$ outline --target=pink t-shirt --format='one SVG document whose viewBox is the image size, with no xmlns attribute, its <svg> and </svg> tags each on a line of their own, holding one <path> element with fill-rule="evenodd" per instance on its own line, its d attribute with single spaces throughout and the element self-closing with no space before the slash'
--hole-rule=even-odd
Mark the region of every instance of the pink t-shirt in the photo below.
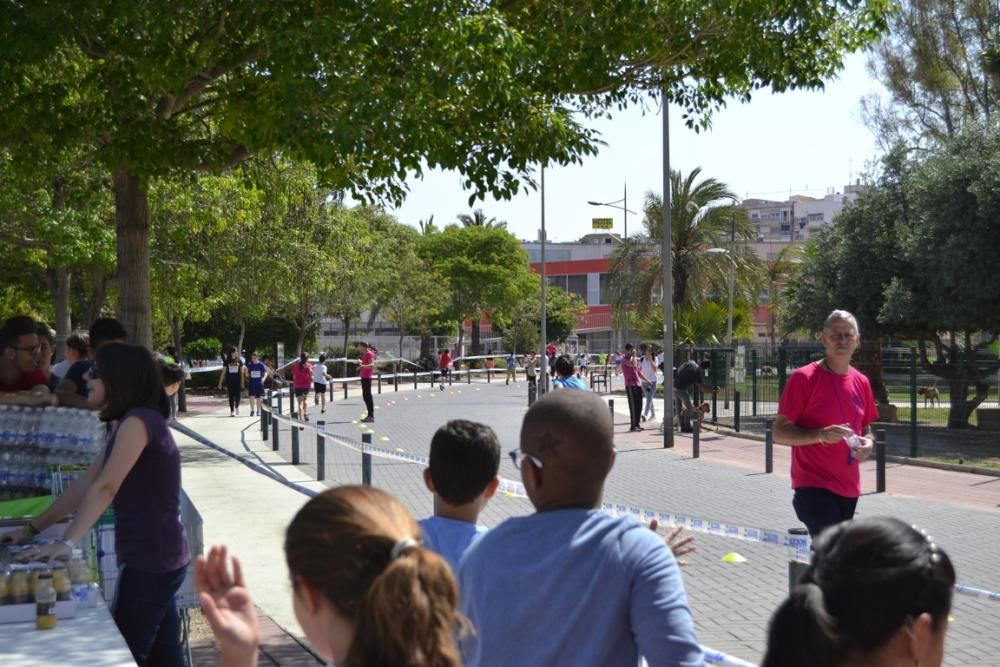
<svg viewBox="0 0 1000 667">
<path fill-rule="evenodd" d="M 361 361 L 362 365 L 365 365 L 373 363 L 375 359 L 375 355 L 369 348 L 363 355 Z M 364 379 L 372 379 L 374 372 L 374 367 L 367 368 L 361 367 L 359 372 L 359 376 Z"/>
<path fill-rule="evenodd" d="M 802 429 L 817 429 L 839 424 L 849 423 L 857 435 L 862 435 L 868 426 L 879 417 L 868 378 L 852 367 L 842 376 L 828 371 L 818 361 L 797 369 L 789 378 L 779 403 L 778 412 Z M 820 487 L 847 498 L 857 498 L 861 491 L 859 466 L 857 460 L 848 463 L 850 449 L 845 440 L 832 444 L 816 444 L 792 447 L 791 479 L 793 488 L 808 487 Z"/>
<path fill-rule="evenodd" d="M 313 373 L 313 365 L 310 363 L 302 364 L 298 360 L 292 364 L 293 387 L 297 389 L 311 389 L 313 385 L 312 375 Z"/>
</svg>

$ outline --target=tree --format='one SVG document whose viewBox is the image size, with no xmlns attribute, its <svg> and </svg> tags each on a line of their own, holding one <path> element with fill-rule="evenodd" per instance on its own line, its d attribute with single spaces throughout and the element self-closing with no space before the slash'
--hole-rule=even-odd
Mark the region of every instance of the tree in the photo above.
<svg viewBox="0 0 1000 667">
<path fill-rule="evenodd" d="M 869 68 L 888 90 L 889 100 L 885 103 L 875 94 L 862 102 L 865 119 L 887 149 L 900 142 L 924 144 L 940 142 L 953 136 L 969 123 L 989 118 L 1000 109 L 1000 79 L 989 75 L 1000 23 L 1000 6 L 993 0 L 903 0 L 899 11 L 891 15 L 889 33 L 872 52 Z"/>
<path fill-rule="evenodd" d="M 769 312 L 768 327 L 768 336 L 772 346 L 776 344 L 778 333 L 785 330 L 782 318 L 786 299 L 782 291 L 785 286 L 794 281 L 798 274 L 804 251 L 801 245 L 784 245 L 774 259 L 765 262 L 765 269 L 764 282 L 767 292 L 767 303 Z"/>
<path fill-rule="evenodd" d="M 428 166 L 459 169 L 474 199 L 489 193 L 501 199 L 516 194 L 538 162 L 572 163 L 596 152 L 600 138 L 573 114 L 597 115 L 664 90 L 694 123 L 732 96 L 748 101 L 754 89 L 817 86 L 841 68 L 843 53 L 867 44 L 883 30 L 890 0 L 848 1 L 804 0 L 795 4 L 774 0 L 706 8 L 670 2 L 614 4 L 589 0 L 582 3 L 452 1 L 445 3 L 373 1 L 360 11 L 299 0 L 277 3 L 215 2 L 115 3 L 104 1 L 87 3 L 4 3 L 0 20 L 0 90 L 0 141 L 37 154 L 63 145 L 84 146 L 114 179 L 120 316 L 139 342 L 151 342 L 147 190 L 151 178 L 179 172 L 224 170 L 260 154 L 314 161 L 327 185 L 397 202 L 404 195 L 406 178 Z"/>
<path fill-rule="evenodd" d="M 502 331 L 502 342 L 506 349 L 514 352 L 538 349 L 540 341 L 541 313 L 540 276 L 531 273 L 530 280 L 525 281 L 526 295 L 513 305 L 507 314 L 494 324 Z M 548 286 L 546 290 L 546 334 L 549 341 L 563 342 L 574 330 L 578 320 L 587 310 L 586 304 L 579 295 L 565 291 L 555 286 Z"/>
<path fill-rule="evenodd" d="M 522 250 L 518 241 L 511 233 L 503 229 L 481 226 L 464 227 L 448 226 L 440 233 L 419 237 L 418 252 L 433 269 L 447 278 L 450 289 L 449 304 L 443 316 L 458 326 L 460 348 L 464 338 L 464 321 L 472 320 L 472 354 L 479 354 L 479 321 L 482 312 L 489 312 L 494 320 L 515 305 L 524 293 L 525 277 L 531 274 L 527 253 Z"/>
<path fill-rule="evenodd" d="M 417 255 L 414 247 L 406 247 L 396 258 L 397 272 L 392 276 L 396 287 L 382 306 L 388 320 L 399 327 L 399 357 L 403 356 L 403 340 L 405 335 L 431 336 L 436 321 L 444 310 L 450 294 L 446 278 L 433 270 L 431 266 Z"/>
<path fill-rule="evenodd" d="M 675 306 L 694 306 L 718 290 L 718 285 L 727 285 L 730 262 L 728 254 L 705 252 L 710 249 L 723 248 L 733 253 L 736 264 L 736 286 L 742 299 L 755 301 L 761 268 L 760 261 L 749 245 L 754 236 L 744 210 L 733 205 L 736 198 L 726 185 L 711 177 L 698 181 L 702 171 L 697 167 L 685 177 L 678 170 L 671 173 L 673 301 Z M 662 293 L 662 197 L 651 192 L 646 195 L 642 232 L 627 239 L 612 257 L 610 284 L 612 305 L 620 322 L 633 307 L 641 318 L 653 311 L 654 295 Z"/>
<path fill-rule="evenodd" d="M 494 217 L 487 218 L 482 209 L 476 209 L 471 216 L 467 214 L 457 214 L 457 221 L 464 227 L 469 227 L 478 226 L 505 229 L 507 228 L 507 221 L 499 221 Z"/>
</svg>

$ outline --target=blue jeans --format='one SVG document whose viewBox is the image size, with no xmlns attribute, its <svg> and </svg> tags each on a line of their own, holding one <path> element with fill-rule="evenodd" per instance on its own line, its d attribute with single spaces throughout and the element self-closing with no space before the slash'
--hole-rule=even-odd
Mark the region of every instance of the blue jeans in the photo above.
<svg viewBox="0 0 1000 667">
<path fill-rule="evenodd" d="M 180 644 L 178 614 L 173 598 L 183 582 L 187 570 L 187 566 L 171 572 L 160 573 L 144 572 L 124 565 L 120 572 L 113 610 L 113 617 L 137 664 L 141 667 L 183 667 L 184 659 Z"/>
<path fill-rule="evenodd" d="M 642 413 L 643 415 L 647 415 L 651 418 L 655 418 L 655 411 L 653 401 L 656 391 L 657 383 L 650 383 L 642 382 L 642 390 L 645 400 L 645 404 Z"/>
</svg>

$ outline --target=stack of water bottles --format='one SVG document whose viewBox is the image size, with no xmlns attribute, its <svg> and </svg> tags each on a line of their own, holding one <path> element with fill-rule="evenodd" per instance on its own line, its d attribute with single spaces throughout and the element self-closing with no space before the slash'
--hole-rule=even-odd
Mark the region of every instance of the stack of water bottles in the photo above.
<svg viewBox="0 0 1000 667">
<path fill-rule="evenodd" d="M 104 443 L 104 428 L 95 411 L 70 408 L 38 408 L 0 404 L 0 501 L 19 499 L 57 493 L 91 464 Z"/>
</svg>

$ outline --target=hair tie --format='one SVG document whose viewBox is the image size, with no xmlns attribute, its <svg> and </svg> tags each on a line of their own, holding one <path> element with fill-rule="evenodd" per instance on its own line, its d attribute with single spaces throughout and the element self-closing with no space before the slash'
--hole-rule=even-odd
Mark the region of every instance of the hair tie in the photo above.
<svg viewBox="0 0 1000 667">
<path fill-rule="evenodd" d="M 396 542 L 390 553 L 390 560 L 394 561 L 397 559 L 407 551 L 418 546 L 417 541 L 411 538 L 403 538 Z"/>
<path fill-rule="evenodd" d="M 929 535 L 927 529 L 922 529 L 915 525 L 911 527 L 926 540 L 926 544 L 930 554 L 930 559 L 931 563 L 936 564 L 941 561 L 941 556 L 933 537 Z"/>
</svg>

